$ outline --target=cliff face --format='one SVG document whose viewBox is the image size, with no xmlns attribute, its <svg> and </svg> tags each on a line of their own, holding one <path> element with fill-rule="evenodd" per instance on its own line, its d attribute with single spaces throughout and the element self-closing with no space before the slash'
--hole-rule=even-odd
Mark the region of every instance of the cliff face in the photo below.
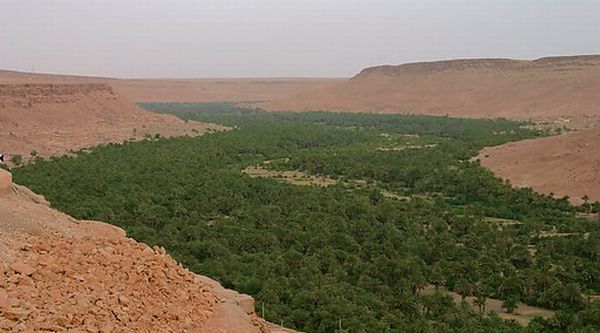
<svg viewBox="0 0 600 333">
<path fill-rule="evenodd" d="M 52 209 L 43 198 L 20 186 L 10 184 L 10 191 L 0 195 L 0 331 L 13 332 L 84 330 L 91 332 L 164 332 L 265 333 L 269 331 L 265 323 L 255 315 L 252 298 L 223 288 L 215 281 L 194 274 L 183 268 L 160 248 L 151 248 L 126 237 L 124 230 L 96 221 L 79 221 Z M 0 178 L 5 179 L 6 171 L 0 169 Z"/>
<path fill-rule="evenodd" d="M 38 83 L 36 84 L 0 84 L 0 153 L 6 154 L 9 161 L 12 156 L 20 155 L 27 159 L 33 150 L 43 157 L 62 154 L 87 147 L 105 143 L 140 139 L 158 134 L 162 136 L 191 135 L 195 136 L 210 130 L 223 130 L 222 126 L 192 122 L 185 123 L 174 116 L 159 115 L 148 112 L 123 99 L 107 84 L 83 83 L 72 84 L 52 83 Z"/>
<path fill-rule="evenodd" d="M 555 119 L 562 117 L 600 117 L 600 70 L 600 56 L 545 57 L 531 61 L 505 59 L 471 59 L 405 64 L 397 66 L 379 66 L 366 69 L 351 79 L 327 88 L 301 93 L 292 97 L 263 104 L 265 108 L 275 111 L 307 111 L 311 110 L 442 115 L 478 118 Z"/>
</svg>

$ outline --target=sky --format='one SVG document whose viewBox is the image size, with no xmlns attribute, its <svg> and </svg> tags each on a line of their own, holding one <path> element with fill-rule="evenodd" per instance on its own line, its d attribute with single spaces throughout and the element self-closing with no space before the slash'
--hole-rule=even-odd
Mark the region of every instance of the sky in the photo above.
<svg viewBox="0 0 600 333">
<path fill-rule="evenodd" d="M 596 0 L 196 0 L 0 0 L 0 68 L 25 71 L 119 77 L 160 78 L 243 77 L 348 77 L 369 66 L 445 59 L 491 57 L 530 59 L 552 55 L 600 54 L 600 1 Z"/>
</svg>

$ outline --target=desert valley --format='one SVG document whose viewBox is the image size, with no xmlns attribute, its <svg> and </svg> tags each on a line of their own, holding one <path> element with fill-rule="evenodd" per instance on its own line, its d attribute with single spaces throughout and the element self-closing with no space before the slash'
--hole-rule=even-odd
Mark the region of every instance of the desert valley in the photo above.
<svg viewBox="0 0 600 333">
<path fill-rule="evenodd" d="M 78 172 L 84 165 L 69 167 L 63 156 L 77 160 L 85 158 L 96 165 L 107 163 L 95 172 L 100 177 L 115 164 L 121 164 L 109 154 L 94 161 L 85 154 L 94 154 L 95 146 L 108 144 L 103 151 L 123 142 L 156 144 L 171 137 L 184 136 L 189 138 L 235 131 L 247 125 L 254 127 L 271 117 L 256 107 L 268 109 L 285 122 L 296 121 L 294 114 L 281 111 L 308 112 L 309 117 L 297 124 L 302 128 L 314 120 L 337 126 L 335 132 L 361 136 L 354 126 L 372 126 L 383 138 L 366 140 L 389 156 L 408 150 L 434 149 L 459 133 L 442 129 L 410 130 L 404 140 L 392 122 L 426 122 L 392 115 L 419 114 L 442 116 L 451 125 L 453 117 L 492 119 L 499 117 L 526 122 L 515 137 L 517 127 L 489 124 L 459 126 L 488 126 L 501 145 L 484 148 L 473 160 L 515 185 L 559 197 L 567 196 L 573 204 L 592 203 L 600 199 L 600 158 L 598 130 L 598 76 L 600 57 L 582 56 L 533 61 L 489 60 L 462 60 L 369 68 L 350 80 L 255 79 L 237 80 L 131 80 L 45 75 L 5 71 L 0 73 L 0 149 L 19 180 L 51 198 L 50 203 L 24 186 L 13 184 L 11 175 L 2 169 L 2 195 L 0 203 L 2 278 L 0 308 L 3 314 L 0 327 L 10 331 L 44 330 L 59 331 L 80 326 L 96 332 L 165 330 L 215 332 L 285 332 L 284 328 L 266 322 L 257 314 L 252 297 L 225 289 L 215 280 L 192 273 L 173 260 L 161 246 L 150 247 L 127 237 L 123 229 L 89 219 L 97 216 L 130 232 L 135 239 L 169 246 L 158 238 L 148 237 L 118 221 L 127 217 L 112 209 L 110 215 L 63 202 L 74 194 L 64 186 L 103 192 L 101 182 L 88 183 L 80 175 L 81 186 L 65 184 L 60 172 Z M 433 200 L 432 191 L 419 193 L 412 190 L 401 194 L 382 179 L 326 166 L 316 169 L 306 162 L 320 157 L 295 157 L 290 149 L 282 151 L 286 159 L 246 172 L 260 181 L 272 178 L 284 182 L 277 186 L 340 186 L 358 191 L 380 188 L 385 202 Z M 536 314 L 548 319 L 554 312 L 544 308 L 525 310 L 526 304 L 507 314 L 489 295 L 488 310 L 526 325 Z M 234 199 L 228 208 L 209 220 L 209 226 L 223 219 L 238 219 Z M 147 152 L 153 158 L 178 159 L 159 151 Z M 556 224 L 548 229 L 541 224 L 539 234 L 558 233 Z M 515 213 L 501 225 L 529 218 Z M 323 113 L 311 117 L 311 110 L 335 111 L 330 118 Z M 340 112 L 358 112 L 359 117 L 346 119 Z M 543 137 L 526 138 L 541 128 Z M 598 215 L 589 211 L 588 218 L 598 223 Z M 267 170 L 301 170 L 286 174 Z M 524 245 L 531 251 L 540 251 L 534 244 Z M 236 116 L 238 110 L 248 110 L 249 114 Z M 180 253 L 177 258 L 195 266 Z M 154 315 L 147 313 L 149 306 L 158 312 Z M 74 214 L 73 218 L 50 207 Z M 585 239 L 597 231 L 586 230 Z M 227 286 L 240 287 L 237 283 L 226 282 Z M 218 117 L 233 111 L 229 118 Z M 160 294 L 147 291 L 159 288 Z M 512 133 L 514 138 L 500 139 Z M 58 161 L 64 166 L 50 166 Z M 346 180 L 339 184 L 340 174 Z"/>
<path fill-rule="evenodd" d="M 552 1 L 285 1 L 147 1 L 125 0 L 53 1 L 7 0 L 0 3 L 0 332 L 180 333 L 600 333 L 600 58 L 597 41 L 599 4 L 586 0 Z"/>
</svg>

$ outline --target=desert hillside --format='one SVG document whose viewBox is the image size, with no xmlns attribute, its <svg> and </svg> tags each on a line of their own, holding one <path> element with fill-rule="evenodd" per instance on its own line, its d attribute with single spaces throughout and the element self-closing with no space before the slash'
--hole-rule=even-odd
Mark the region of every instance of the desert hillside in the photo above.
<svg viewBox="0 0 600 333">
<path fill-rule="evenodd" d="M 49 207 L 45 199 L 24 187 L 11 184 L 10 173 L 0 169 L 0 332 L 27 332 L 83 330 L 87 332 L 162 332 L 253 333 L 270 332 L 265 323 L 254 314 L 254 303 L 251 297 L 225 289 L 209 278 L 196 275 L 185 269 L 160 248 L 151 248 L 126 237 L 124 230 L 100 222 L 76 220 Z"/>
<path fill-rule="evenodd" d="M 483 149 L 478 157 L 481 161 L 482 165 L 489 168 L 501 177 L 511 180 L 513 184 L 523 187 L 531 187 L 537 191 L 548 194 L 553 193 L 558 197 L 569 196 L 572 202 L 579 204 L 583 202 L 582 197 L 587 196 L 590 202 L 600 201 L 600 149 L 598 145 L 600 141 L 600 129 L 591 129 L 584 131 L 562 135 L 522 141 Z"/>
<path fill-rule="evenodd" d="M 0 84 L 0 151 L 10 158 L 17 155 L 28 158 L 33 150 L 43 157 L 47 157 L 103 143 L 116 142 L 153 136 L 199 135 L 209 130 L 221 130 L 222 126 L 192 122 L 185 123 L 176 117 L 151 113 L 138 107 L 124 99 L 106 84 L 88 83 L 34 83 L 30 84 Z"/>
<path fill-rule="evenodd" d="M 268 101 L 285 98 L 306 90 L 319 89 L 342 81 L 342 79 L 316 78 L 258 78 L 228 79 L 121 79 L 64 75 L 37 74 L 0 70 L 0 83 L 20 84 L 25 83 L 97 83 L 106 84 L 112 87 L 116 93 L 131 101 L 138 102 L 203 102 L 226 101 L 251 102 Z"/>
<path fill-rule="evenodd" d="M 504 59 L 483 59 L 439 61 L 367 68 L 351 79 L 326 88 L 300 93 L 292 97 L 264 104 L 268 110 L 306 111 L 310 110 L 441 115 L 478 118 L 549 119 L 595 116 L 600 116 L 600 56 L 545 57 L 531 61 L 524 61 Z"/>
</svg>

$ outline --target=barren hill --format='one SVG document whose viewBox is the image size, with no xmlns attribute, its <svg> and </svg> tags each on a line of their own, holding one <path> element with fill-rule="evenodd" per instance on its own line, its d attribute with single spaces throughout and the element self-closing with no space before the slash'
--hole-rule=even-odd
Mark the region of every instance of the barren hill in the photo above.
<svg viewBox="0 0 600 333">
<path fill-rule="evenodd" d="M 35 150 L 43 157 L 66 153 L 71 150 L 77 150 L 97 144 L 143 138 L 149 136 L 199 135 L 209 130 L 221 130 L 221 126 L 196 122 L 185 123 L 174 116 L 158 115 L 142 109 L 122 98 L 108 85 L 95 83 L 34 83 L 30 84 L 0 84 L 0 151 L 10 156 L 21 155 L 26 158 Z"/>
<path fill-rule="evenodd" d="M 487 167 L 502 177 L 510 180 L 513 184 L 523 187 L 531 187 L 536 191 L 548 194 L 553 193 L 558 197 L 568 195 L 573 203 L 583 203 L 582 197 L 586 195 L 590 198 L 590 202 L 600 201 L 600 146 L 600 129 L 596 128 L 575 133 L 523 141 L 483 149 L 478 156 L 483 166 Z"/>
<path fill-rule="evenodd" d="M 396 66 L 382 66 L 367 68 L 351 79 L 325 88 L 300 93 L 292 97 L 266 103 L 262 106 L 272 111 L 298 111 L 317 110 L 334 111 L 444 115 L 479 118 L 554 119 L 565 116 L 569 117 L 600 116 L 600 56 L 572 56 L 568 57 L 551 57 L 528 61 L 504 59 L 469 59 L 405 64 Z"/>
<path fill-rule="evenodd" d="M 116 93 L 131 101 L 140 102 L 200 102 L 231 101 L 246 102 L 267 101 L 285 98 L 305 90 L 322 88 L 341 81 L 341 79 L 319 78 L 259 78 L 203 79 L 122 79 L 63 75 L 26 73 L 0 70 L 0 83 L 20 84 L 25 83 L 95 83 L 107 84 L 112 87 Z"/>
</svg>

